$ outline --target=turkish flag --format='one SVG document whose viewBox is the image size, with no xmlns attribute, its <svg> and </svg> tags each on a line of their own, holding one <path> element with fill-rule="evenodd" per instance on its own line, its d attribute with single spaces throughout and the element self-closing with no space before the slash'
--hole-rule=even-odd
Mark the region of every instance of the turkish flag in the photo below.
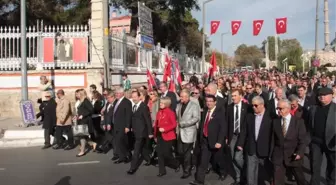
<svg viewBox="0 0 336 185">
<path fill-rule="evenodd" d="M 217 53 L 213 52 L 211 57 L 210 62 L 211 67 L 209 69 L 209 77 L 213 77 L 215 76 L 215 72 L 217 72 L 217 67 L 216 54 Z"/>
<path fill-rule="evenodd" d="M 238 34 L 236 33 L 238 32 L 241 25 L 242 21 L 231 21 L 231 29 L 232 35 Z"/>
<path fill-rule="evenodd" d="M 163 77 L 163 82 L 168 82 L 168 78 L 170 78 L 171 72 L 171 58 L 167 55 L 169 54 L 166 54 L 165 63 L 165 65 Z"/>
<path fill-rule="evenodd" d="M 154 79 L 150 71 L 147 69 L 147 75 L 148 89 L 150 91 L 152 91 L 154 86 L 156 86 L 155 80 Z"/>
<path fill-rule="evenodd" d="M 213 34 L 215 34 L 219 27 L 220 23 L 220 21 L 211 21 L 211 34 L 210 32 L 211 36 Z"/>
<path fill-rule="evenodd" d="M 276 33 L 279 34 L 283 34 L 287 32 L 287 19 L 286 17 L 284 18 L 277 18 L 276 21 Z"/>
<path fill-rule="evenodd" d="M 253 23 L 253 35 L 255 36 L 259 35 L 260 32 L 264 22 L 264 20 L 254 20 Z"/>
</svg>

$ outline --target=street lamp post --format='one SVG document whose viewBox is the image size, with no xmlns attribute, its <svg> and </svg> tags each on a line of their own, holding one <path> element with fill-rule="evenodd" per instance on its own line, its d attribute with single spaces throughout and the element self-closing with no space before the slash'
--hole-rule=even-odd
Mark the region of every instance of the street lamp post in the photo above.
<svg viewBox="0 0 336 185">
<path fill-rule="evenodd" d="M 205 70 L 205 26 L 206 28 L 205 23 L 205 5 L 210 2 L 215 0 L 207 0 L 203 2 L 202 9 L 202 22 L 203 28 L 202 37 L 203 35 L 202 40 L 202 61 L 201 72 L 203 73 Z"/>
<path fill-rule="evenodd" d="M 221 64 L 223 68 L 224 64 L 224 59 L 223 44 L 223 39 L 224 37 L 223 36 L 230 33 L 231 32 L 224 32 L 226 33 L 221 33 Z"/>
<path fill-rule="evenodd" d="M 28 99 L 28 92 L 27 73 L 27 62 L 26 47 L 27 49 L 26 42 L 26 0 L 21 0 L 20 3 L 20 9 L 21 13 L 20 18 L 21 26 L 20 24 L 21 34 L 21 75 L 22 73 L 21 80 L 21 89 L 22 99 L 23 101 L 27 101 Z"/>
<path fill-rule="evenodd" d="M 314 60 L 317 60 L 318 58 L 318 32 L 319 15 L 319 0 L 316 0 L 316 18 L 315 33 L 315 55 Z M 316 74 L 317 70 L 317 67 L 315 66 L 313 66 L 313 74 Z M 312 60 L 311 62 L 313 62 Z"/>
</svg>

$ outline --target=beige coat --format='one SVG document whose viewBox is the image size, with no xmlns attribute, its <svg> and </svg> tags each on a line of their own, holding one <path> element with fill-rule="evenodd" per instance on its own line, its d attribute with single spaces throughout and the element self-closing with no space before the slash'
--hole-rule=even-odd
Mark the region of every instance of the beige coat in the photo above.
<svg viewBox="0 0 336 185">
<path fill-rule="evenodd" d="M 68 101 L 65 97 L 61 97 L 63 98 L 57 100 L 57 105 L 56 112 L 57 120 L 56 125 L 59 126 L 67 126 L 72 124 L 72 117 L 71 104 L 69 100 Z"/>
</svg>

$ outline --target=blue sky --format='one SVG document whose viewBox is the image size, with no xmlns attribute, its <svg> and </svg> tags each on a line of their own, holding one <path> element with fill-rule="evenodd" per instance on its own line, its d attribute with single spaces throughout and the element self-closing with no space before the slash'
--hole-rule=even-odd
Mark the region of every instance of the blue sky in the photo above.
<svg viewBox="0 0 336 185">
<path fill-rule="evenodd" d="M 218 20 L 222 22 L 216 34 L 209 37 L 212 43 L 210 47 L 220 51 L 221 47 L 221 33 L 230 31 L 231 24 L 231 20 L 241 20 L 243 21 L 238 34 L 233 36 L 230 34 L 224 35 L 223 42 L 223 51 L 231 55 L 232 55 L 237 46 L 243 43 L 250 45 L 256 45 L 261 46 L 262 41 L 266 39 L 268 36 L 275 35 L 275 18 L 288 17 L 287 33 L 279 36 L 282 39 L 293 38 L 297 38 L 300 42 L 304 49 L 313 49 L 315 40 L 315 20 L 316 0 L 234 0 L 214 0 L 206 5 L 206 33 L 210 33 L 210 20 Z M 336 25 L 335 21 L 336 17 L 336 0 L 329 0 L 329 14 L 330 40 L 335 39 Z M 319 26 L 319 48 L 324 47 L 324 28 L 323 23 L 324 13 L 323 0 L 320 0 L 320 8 L 319 13 L 320 17 Z M 263 19 L 264 23 L 259 36 L 252 36 L 253 27 L 252 22 L 258 19 Z M 202 11 L 193 11 L 192 14 L 200 23 L 201 28 L 202 26 Z M 200 7 L 203 1 L 204 0 L 199 0 Z"/>
</svg>

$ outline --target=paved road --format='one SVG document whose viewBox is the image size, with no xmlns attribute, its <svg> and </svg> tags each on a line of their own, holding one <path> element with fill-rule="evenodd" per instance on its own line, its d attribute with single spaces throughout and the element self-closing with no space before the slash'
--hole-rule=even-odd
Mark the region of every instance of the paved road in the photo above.
<svg viewBox="0 0 336 185">
<path fill-rule="evenodd" d="M 129 164 L 114 164 L 109 160 L 112 154 L 103 155 L 91 153 L 81 158 L 76 158 L 76 149 L 72 151 L 54 150 L 50 149 L 43 151 L 40 148 L 34 147 L 32 148 L 8 149 L 0 150 L 0 184 L 3 185 L 187 185 L 192 178 L 185 180 L 180 180 L 181 172 L 176 173 L 172 170 L 168 170 L 168 174 L 161 178 L 157 177 L 158 169 L 152 166 L 150 167 L 142 166 L 135 175 L 131 176 L 126 174 L 126 172 L 129 168 Z M 214 174 L 207 175 L 207 184 L 214 185 L 230 184 L 232 180 L 230 176 L 223 183 L 217 180 L 218 176 Z"/>
</svg>

